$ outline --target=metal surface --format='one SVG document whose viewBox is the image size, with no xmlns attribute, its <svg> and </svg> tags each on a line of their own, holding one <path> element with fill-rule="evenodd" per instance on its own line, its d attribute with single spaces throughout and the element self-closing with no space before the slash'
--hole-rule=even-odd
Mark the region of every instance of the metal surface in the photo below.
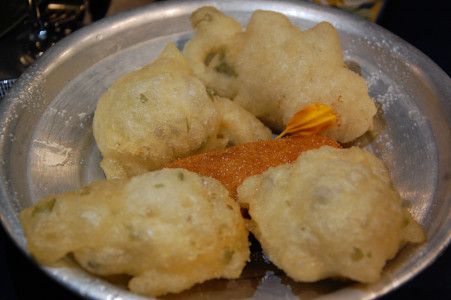
<svg viewBox="0 0 451 300">
<path fill-rule="evenodd" d="M 191 34 L 188 17 L 193 10 L 202 5 L 212 4 L 245 24 L 253 10 L 262 9 L 279 11 L 287 15 L 297 25 L 304 29 L 324 20 L 333 23 L 339 30 L 347 62 L 367 79 L 371 96 L 380 104 L 387 127 L 368 147 L 385 161 L 391 172 L 394 184 L 415 217 L 427 230 L 428 242 L 418 246 L 407 246 L 387 265 L 379 282 L 368 285 L 324 281 L 314 284 L 300 284 L 287 279 L 280 271 L 264 262 L 253 262 L 247 266 L 241 279 L 232 281 L 216 280 L 198 286 L 186 292 L 170 297 L 175 299 L 200 297 L 219 299 L 235 298 L 282 299 L 300 298 L 369 299 L 379 296 L 398 286 L 426 267 L 451 240 L 450 154 L 451 79 L 429 59 L 413 47 L 378 26 L 336 10 L 327 9 L 298 1 L 186 1 L 160 3 L 109 18 L 82 29 L 54 46 L 18 80 L 0 107 L 0 206 L 3 225 L 21 249 L 25 249 L 25 241 L 17 213 L 45 195 L 77 188 L 103 175 L 98 165 L 100 157 L 92 136 L 91 123 L 97 99 L 113 81 L 121 75 L 145 64 L 156 57 L 166 43 L 172 40 L 181 48 Z M 92 276 L 77 268 L 63 266 L 44 269 L 55 279 L 84 296 L 96 299 L 142 299 L 121 287 Z"/>
</svg>

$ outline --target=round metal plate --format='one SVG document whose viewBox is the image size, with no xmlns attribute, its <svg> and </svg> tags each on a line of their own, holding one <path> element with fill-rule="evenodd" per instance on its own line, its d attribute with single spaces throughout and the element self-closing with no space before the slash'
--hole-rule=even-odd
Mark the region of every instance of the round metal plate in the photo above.
<svg viewBox="0 0 451 300">
<path fill-rule="evenodd" d="M 46 195 L 78 188 L 94 179 L 104 177 L 98 165 L 100 156 L 93 140 L 91 122 L 97 99 L 113 81 L 123 74 L 140 67 L 155 58 L 167 42 L 175 42 L 180 49 L 192 33 L 188 18 L 193 10 L 204 5 L 213 5 L 245 24 L 253 10 L 262 9 L 278 11 L 287 15 L 299 28 L 306 29 L 321 21 L 329 21 L 339 30 L 347 64 L 366 78 L 371 96 L 381 106 L 386 124 L 385 130 L 369 145 L 369 149 L 384 160 L 389 169 L 395 186 L 414 216 L 427 230 L 428 242 L 418 246 L 407 246 L 387 265 L 379 282 L 368 285 L 328 281 L 311 284 L 294 283 L 279 270 L 264 261 L 250 263 L 239 280 L 214 280 L 168 298 L 179 299 L 183 298 L 248 299 L 298 298 L 371 299 L 387 292 L 403 283 L 428 265 L 451 240 L 451 201 L 450 190 L 451 142 L 450 131 L 451 109 L 451 79 L 429 59 L 410 45 L 376 25 L 342 12 L 297 1 L 185 1 L 159 3 L 103 20 L 76 32 L 53 47 L 22 75 L 0 107 L 0 206 L 3 225 L 21 249 L 26 249 L 26 243 L 18 217 L 19 211 Z M 59 282 L 84 296 L 95 299 L 143 299 L 128 292 L 123 286 L 105 281 L 84 272 L 74 265 L 43 268 Z"/>
</svg>

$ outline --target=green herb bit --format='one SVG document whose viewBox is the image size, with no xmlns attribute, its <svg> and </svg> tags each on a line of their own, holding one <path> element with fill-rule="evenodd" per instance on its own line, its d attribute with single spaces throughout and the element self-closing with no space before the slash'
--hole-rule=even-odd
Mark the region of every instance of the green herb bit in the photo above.
<svg viewBox="0 0 451 300">
<path fill-rule="evenodd" d="M 98 263 L 94 261 L 89 260 L 87 263 L 88 268 L 91 268 L 89 269 L 95 270 L 99 268 L 100 267 L 102 266 Z"/>
<path fill-rule="evenodd" d="M 216 95 L 216 92 L 212 89 L 208 87 L 206 87 L 206 91 L 210 99 L 213 100 L 215 95 Z"/>
<path fill-rule="evenodd" d="M 164 184 L 160 183 L 156 184 L 153 186 L 156 188 L 161 188 L 165 186 Z"/>
<path fill-rule="evenodd" d="M 211 14 L 210 13 L 206 13 L 203 19 L 202 20 L 202 21 L 209 22 L 213 20 L 213 18 Z"/>
<path fill-rule="evenodd" d="M 133 228 L 134 227 L 130 225 L 126 225 L 125 228 L 127 229 L 129 236 L 130 239 L 133 240 L 139 240 L 141 239 L 140 234 L 140 233 Z"/>
<path fill-rule="evenodd" d="M 32 212 L 32 217 L 42 214 L 47 214 L 51 213 L 55 205 L 56 199 L 57 198 L 53 198 L 49 200 L 38 204 L 34 209 Z"/>
<path fill-rule="evenodd" d="M 215 67 L 215 71 L 219 73 L 223 74 L 230 77 L 237 77 L 238 75 L 235 70 L 234 68 L 224 61 L 223 60 L 220 64 Z"/>
<path fill-rule="evenodd" d="M 228 148 L 236 145 L 233 141 L 229 140 L 226 145 L 226 148 Z"/>
<path fill-rule="evenodd" d="M 223 259 L 225 264 L 229 264 L 231 261 L 234 254 L 234 251 L 232 250 L 228 250 L 228 249 L 224 251 L 223 255 Z"/>
<path fill-rule="evenodd" d="M 208 67 L 215 56 L 216 56 L 217 52 L 214 50 L 210 50 L 212 51 L 208 52 L 204 59 L 204 65 Z"/>
<path fill-rule="evenodd" d="M 183 172 L 179 172 L 178 174 L 178 178 L 180 181 L 184 181 L 185 177 Z"/>
<path fill-rule="evenodd" d="M 210 50 L 207 54 L 204 59 L 204 65 L 208 67 L 215 57 L 218 56 L 219 62 L 224 62 L 225 60 L 226 54 L 226 50 L 224 47 L 220 47 L 220 48 Z"/>
<path fill-rule="evenodd" d="M 404 217 L 402 223 L 402 227 L 407 227 L 409 225 L 410 221 L 408 217 Z"/>
<path fill-rule="evenodd" d="M 221 49 L 220 47 L 218 51 L 219 59 L 222 62 L 226 61 L 225 60 L 226 52 L 225 48 L 221 47 Z"/>
<path fill-rule="evenodd" d="M 86 195 L 90 194 L 90 188 L 91 187 L 87 186 L 83 188 L 79 191 L 80 196 L 81 195 Z"/>
<path fill-rule="evenodd" d="M 142 93 L 140 93 L 140 101 L 141 103 L 145 103 L 149 100 L 146 95 L 145 95 Z"/>
<path fill-rule="evenodd" d="M 190 131 L 191 125 L 190 127 L 190 123 L 188 119 L 189 118 L 185 118 L 185 123 L 187 131 L 188 132 Z"/>
<path fill-rule="evenodd" d="M 353 250 L 353 254 L 352 252 L 351 258 L 353 261 L 357 261 L 361 260 L 364 256 L 364 255 L 361 249 L 357 247 L 354 247 Z"/>
</svg>

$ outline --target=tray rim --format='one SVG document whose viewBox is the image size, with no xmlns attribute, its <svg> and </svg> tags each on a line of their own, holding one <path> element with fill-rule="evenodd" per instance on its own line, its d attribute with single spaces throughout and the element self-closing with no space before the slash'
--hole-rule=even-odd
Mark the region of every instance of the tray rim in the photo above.
<svg viewBox="0 0 451 300">
<path fill-rule="evenodd" d="M 66 55 L 71 55 L 72 45 L 80 43 L 92 43 L 95 35 L 113 25 L 125 22 L 131 17 L 150 16 L 157 17 L 158 13 L 165 10 L 174 11 L 175 17 L 179 8 L 179 15 L 184 15 L 187 10 L 192 10 L 204 5 L 212 5 L 222 9 L 226 7 L 233 7 L 234 3 L 242 3 L 243 1 L 234 0 L 228 1 L 219 1 L 197 0 L 179 1 L 174 0 L 154 3 L 109 17 L 76 31 L 53 46 L 28 69 L 22 74 L 0 104 L 0 123 L 6 133 L 14 125 L 8 116 L 18 104 L 14 102 L 28 85 L 30 80 L 29 75 L 38 73 L 41 69 L 49 73 L 57 60 L 59 64 Z M 402 50 L 410 54 L 409 59 L 405 62 L 418 65 L 426 72 L 428 85 L 433 86 L 440 82 L 441 89 L 437 91 L 441 97 L 438 97 L 448 102 L 439 102 L 444 109 L 443 113 L 448 120 L 448 129 L 450 128 L 451 118 L 451 78 L 428 57 L 419 50 L 399 37 L 378 25 L 346 12 L 326 7 L 319 7 L 312 3 L 290 0 L 284 1 L 264 0 L 252 1 L 253 6 L 263 5 L 269 6 L 273 4 L 307 9 L 344 18 L 353 26 L 364 26 L 366 30 L 380 33 L 395 43 L 399 44 Z M 21 226 L 14 209 L 7 199 L 8 184 L 4 179 L 4 166 L 0 166 L 0 219 L 3 226 L 16 245 L 27 257 L 32 258 L 24 246 L 24 241 L 16 236 L 22 231 L 16 229 L 17 225 Z M 364 299 L 372 299 L 385 294 L 403 284 L 435 261 L 440 254 L 447 248 L 451 241 L 451 230 L 439 243 L 435 245 L 415 268 L 400 278 L 393 284 L 387 285 L 376 293 L 369 295 Z M 50 269 L 40 266 L 46 273 L 64 286 L 82 295 L 79 286 L 72 285 L 52 273 Z M 4 157 L 4 148 L 7 143 L 7 136 L 2 134 L 0 138 L 0 157 Z M 451 227 L 451 212 L 449 212 L 444 223 L 449 230 Z M 448 186 L 446 195 L 449 195 L 450 187 Z M 284 12 L 288 17 L 293 15 Z M 447 144 L 450 150 L 451 145 Z"/>
</svg>

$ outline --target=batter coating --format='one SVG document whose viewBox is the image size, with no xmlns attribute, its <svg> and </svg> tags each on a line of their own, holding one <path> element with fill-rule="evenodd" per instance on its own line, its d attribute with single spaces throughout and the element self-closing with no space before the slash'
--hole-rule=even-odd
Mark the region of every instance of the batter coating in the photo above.
<svg viewBox="0 0 451 300">
<path fill-rule="evenodd" d="M 272 131 L 256 118 L 256 117 L 234 102 L 228 99 L 217 96 L 212 96 L 213 100 L 219 119 L 220 119 L 218 133 L 215 137 L 210 138 L 200 152 L 204 152 L 208 150 L 219 149 L 261 140 L 268 140 L 272 139 Z"/>
<path fill-rule="evenodd" d="M 404 242 L 422 242 L 425 238 L 424 232 L 402 205 L 398 193 L 392 188 L 387 170 L 379 159 L 359 148 L 338 149 L 325 146 L 318 149 L 304 152 L 294 163 L 272 168 L 260 175 L 248 177 L 238 189 L 238 201 L 241 206 L 247 208 L 251 219 L 249 228 L 260 242 L 269 259 L 294 280 L 310 282 L 332 277 L 343 277 L 362 282 L 374 282 L 378 280 L 386 261 L 393 258 Z"/>
<path fill-rule="evenodd" d="M 213 149 L 221 149 L 229 146 L 257 140 L 270 139 L 272 135 L 271 131 L 254 116 L 228 99 L 208 94 L 206 88 L 193 74 L 185 59 L 173 45 L 169 44 L 157 60 L 141 69 L 126 75 L 114 83 L 100 99 L 95 113 L 93 127 L 95 140 L 103 156 L 101 164 L 107 178 L 127 178 L 160 168 L 164 164 L 181 157 Z"/>
<path fill-rule="evenodd" d="M 206 86 L 222 97 L 233 98 L 237 92 L 237 74 L 232 64 L 232 60 L 231 56 L 235 50 L 236 34 L 241 32 L 241 25 L 232 18 L 225 15 L 215 8 L 206 6 L 196 10 L 191 16 L 190 20 L 192 26 L 196 31 L 193 37 L 185 46 L 183 53 L 192 68 L 195 75 L 203 81 Z"/>
<path fill-rule="evenodd" d="M 102 275 L 127 274 L 132 276 L 128 286 L 134 292 L 154 296 L 179 292 L 201 282 L 215 278 L 238 278 L 249 256 L 248 235 L 238 206 L 234 200 L 229 197 L 226 189 L 214 179 L 203 177 L 182 169 L 165 169 L 135 177 L 130 180 L 98 181 L 78 191 L 47 197 L 32 207 L 25 209 L 20 215 L 31 254 L 40 262 L 46 264 L 52 263 L 71 253 L 84 269 L 92 273 Z"/>
<path fill-rule="evenodd" d="M 365 80 L 345 66 L 338 33 L 332 25 L 326 22 L 320 23 L 310 29 L 302 31 L 290 23 L 289 19 L 283 15 L 275 12 L 257 10 L 253 14 L 245 31 L 241 32 L 230 18 L 210 7 L 204 7 L 193 13 L 193 17 L 203 16 L 198 23 L 192 23 L 197 32 L 194 37 L 187 45 L 184 53 L 193 67 L 203 71 L 209 69 L 202 75 L 196 74 L 206 85 L 211 87 L 220 95 L 226 95 L 261 120 L 275 131 L 282 131 L 294 114 L 312 103 L 322 103 L 331 107 L 338 116 L 338 122 L 322 134 L 344 143 L 355 139 L 371 128 L 376 110 L 375 104 L 370 98 Z M 223 69 L 229 71 L 227 76 L 220 72 Z M 225 68 L 217 68 L 221 63 Z M 203 49 L 194 53 L 194 49 Z M 215 70 L 219 75 L 213 76 Z M 228 81 L 221 80 L 225 77 Z"/>
<path fill-rule="evenodd" d="M 169 44 L 160 55 L 157 60 L 139 70 L 127 74 L 115 82 L 102 96 L 97 105 L 93 123 L 93 133 L 98 146 L 103 156 L 101 165 L 108 179 L 117 178 L 126 178 L 159 168 L 164 164 L 177 158 L 187 156 L 196 152 L 205 144 L 209 137 L 216 136 L 218 130 L 219 122 L 215 107 L 207 93 L 204 85 L 193 74 L 186 61 L 173 44 Z"/>
</svg>

